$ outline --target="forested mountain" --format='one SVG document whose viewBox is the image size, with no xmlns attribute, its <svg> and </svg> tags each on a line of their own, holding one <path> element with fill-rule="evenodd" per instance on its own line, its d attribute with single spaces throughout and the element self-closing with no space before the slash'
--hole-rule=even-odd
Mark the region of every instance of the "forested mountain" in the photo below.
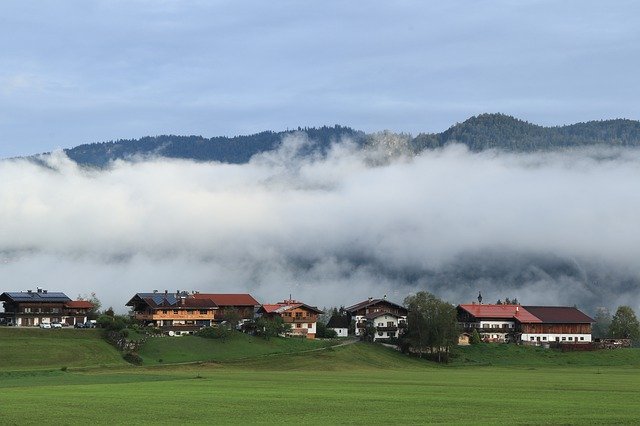
<svg viewBox="0 0 640 426">
<path fill-rule="evenodd" d="M 376 134 L 369 135 L 351 128 L 337 125 L 332 127 L 308 128 L 278 132 L 268 131 L 246 136 L 204 138 L 200 136 L 185 136 L 165 135 L 82 145 L 65 150 L 66 154 L 79 164 L 103 167 L 115 159 L 142 158 L 156 156 L 172 158 L 191 159 L 198 161 L 216 161 L 239 164 L 248 162 L 253 155 L 276 149 L 284 137 L 299 132 L 304 132 L 313 143 L 301 150 L 301 155 L 317 152 L 324 153 L 332 143 L 348 138 L 360 146 L 376 143 Z M 510 151 L 535 151 L 600 144 L 611 146 L 640 146 L 640 122 L 626 119 L 595 121 L 555 127 L 544 127 L 501 114 L 480 114 L 453 126 L 442 133 L 420 134 L 415 137 L 406 136 L 406 149 L 416 154 L 426 149 L 440 148 L 449 143 L 455 142 L 467 145 L 469 149 L 476 152 L 488 149 L 498 149 Z"/>
<path fill-rule="evenodd" d="M 440 147 L 453 141 L 467 145 L 472 151 L 480 151 L 488 149 L 499 149 L 513 151 L 532 151 L 600 144 L 612 146 L 640 146 L 640 122 L 626 119 L 595 121 L 564 126 L 552 127 L 545 127 L 533 124 L 502 114 L 482 114 L 455 125 L 442 133 L 432 134 L 421 134 L 414 138 L 411 143 L 415 151 Z"/>
<path fill-rule="evenodd" d="M 205 138 L 201 136 L 185 136 L 165 135 L 82 145 L 64 151 L 68 157 L 82 165 L 103 166 L 109 162 L 118 159 L 155 156 L 184 159 L 193 159 L 199 161 L 216 161 L 239 164 L 248 162 L 253 155 L 272 150 L 277 148 L 285 136 L 300 132 L 306 133 L 307 137 L 315 143 L 302 152 L 303 155 L 318 151 L 324 153 L 333 142 L 338 142 L 343 138 L 348 138 L 358 143 L 363 143 L 366 134 L 349 128 L 336 125 L 332 127 L 308 128 L 279 132 L 266 131 L 259 133 L 245 136 Z"/>
</svg>

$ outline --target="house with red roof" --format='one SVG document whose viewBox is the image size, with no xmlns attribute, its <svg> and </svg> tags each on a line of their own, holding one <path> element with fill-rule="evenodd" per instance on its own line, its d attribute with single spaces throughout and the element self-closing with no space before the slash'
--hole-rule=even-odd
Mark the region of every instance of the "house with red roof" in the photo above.
<svg viewBox="0 0 640 426">
<path fill-rule="evenodd" d="M 264 304 L 258 311 L 258 313 L 268 318 L 272 318 L 278 316 L 282 318 L 285 323 L 291 324 L 291 329 L 288 335 L 299 337 L 305 337 L 310 339 L 314 339 L 316 334 L 318 315 L 325 313 L 314 306 L 311 306 L 292 299 L 288 299 L 281 302 L 273 304 Z"/>
<path fill-rule="evenodd" d="M 61 292 L 50 292 L 45 289 L 39 288 L 35 291 L 5 292 L 0 295 L 0 299 L 3 303 L 4 312 L 0 314 L 1 323 L 19 326 L 38 326 L 42 324 L 59 324 L 72 327 L 76 324 L 83 324 L 87 322 L 89 312 L 95 307 L 91 302 L 79 300 L 72 300 L 65 294 Z"/>
<path fill-rule="evenodd" d="M 469 333 L 476 330 L 484 342 L 519 342 L 533 344 L 558 343 L 587 343 L 592 341 L 591 327 L 594 320 L 574 307 L 550 306 L 534 306 L 483 304 L 458 304 L 457 309 L 458 321 L 463 331 Z"/>
<path fill-rule="evenodd" d="M 374 332 L 373 340 L 397 338 L 402 334 L 402 330 L 406 327 L 408 312 L 406 308 L 398 304 L 391 302 L 385 298 L 379 299 L 369 298 L 344 309 L 355 323 L 355 336 L 363 336 L 367 327 L 374 327 Z"/>
<path fill-rule="evenodd" d="M 203 293 L 195 292 L 193 295 L 194 298 L 203 300 L 207 299 L 213 301 L 218 308 L 216 312 L 216 321 L 221 321 L 225 318 L 225 313 L 232 310 L 238 313 L 243 322 L 253 320 L 257 312 L 261 305 L 254 297 L 249 294 L 237 294 Z"/>
</svg>

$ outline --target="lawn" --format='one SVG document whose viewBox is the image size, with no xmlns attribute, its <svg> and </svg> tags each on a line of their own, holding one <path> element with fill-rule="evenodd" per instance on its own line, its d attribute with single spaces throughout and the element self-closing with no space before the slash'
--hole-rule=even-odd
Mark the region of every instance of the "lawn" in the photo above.
<svg viewBox="0 0 640 426">
<path fill-rule="evenodd" d="M 41 424 L 45 417 L 49 423 L 146 424 L 252 424 L 336 424 L 505 423 L 636 423 L 640 416 L 640 369 L 635 365 L 621 366 L 441 366 L 405 357 L 388 349 L 372 345 L 357 344 L 349 346 L 297 355 L 284 354 L 227 362 L 166 366 L 116 368 L 70 371 L 8 372 L 0 374 L 0 399 L 3 424 Z"/>
</svg>

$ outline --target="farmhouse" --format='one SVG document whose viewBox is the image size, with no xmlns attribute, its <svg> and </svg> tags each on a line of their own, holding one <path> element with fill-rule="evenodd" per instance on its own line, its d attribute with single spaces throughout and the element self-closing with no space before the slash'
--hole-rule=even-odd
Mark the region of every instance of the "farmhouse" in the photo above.
<svg viewBox="0 0 640 426">
<path fill-rule="evenodd" d="M 591 325 L 595 321 L 574 307 L 563 307 L 478 304 L 458 304 L 457 311 L 458 321 L 463 331 L 469 333 L 476 330 L 484 342 L 524 342 L 538 344 L 555 342 L 560 343 L 584 343 L 591 342 Z"/>
<path fill-rule="evenodd" d="M 249 294 L 221 294 L 203 293 L 195 292 L 192 296 L 196 299 L 203 300 L 207 299 L 213 301 L 218 308 L 215 314 L 215 322 L 224 321 L 225 313 L 230 311 L 234 311 L 238 313 L 242 321 L 246 321 L 253 320 L 257 311 L 261 305 L 256 299 Z"/>
<path fill-rule="evenodd" d="M 355 336 L 362 336 L 368 326 L 374 327 L 374 340 L 393 338 L 399 337 L 404 327 L 406 327 L 408 310 L 402 306 L 384 299 L 376 299 L 370 298 L 362 302 L 353 305 L 345 309 L 351 318 L 355 320 Z"/>
<path fill-rule="evenodd" d="M 18 326 L 38 326 L 43 323 L 57 323 L 70 326 L 87 322 L 87 315 L 94 307 L 91 302 L 78 300 L 74 301 L 62 292 L 51 292 L 39 288 L 35 291 L 29 290 L 25 292 L 7 292 L 0 294 L 0 299 L 3 303 L 5 313 L 0 313 L 3 323 L 12 324 Z"/>
<path fill-rule="evenodd" d="M 213 325 L 218 305 L 208 298 L 196 298 L 188 292 L 182 292 L 170 293 L 166 291 L 162 293 L 156 291 L 152 293 L 136 293 L 125 305 L 132 307 L 132 317 L 145 326 L 151 326 L 163 329 L 171 335 L 189 334 L 203 327 Z"/>
<path fill-rule="evenodd" d="M 310 339 L 314 339 L 316 334 L 316 327 L 318 315 L 324 312 L 314 307 L 310 306 L 295 300 L 289 299 L 275 304 L 264 304 L 258 311 L 258 313 L 271 318 L 277 316 L 281 317 L 285 323 L 291 324 L 291 330 L 288 334 L 292 336 L 305 337 Z"/>
</svg>

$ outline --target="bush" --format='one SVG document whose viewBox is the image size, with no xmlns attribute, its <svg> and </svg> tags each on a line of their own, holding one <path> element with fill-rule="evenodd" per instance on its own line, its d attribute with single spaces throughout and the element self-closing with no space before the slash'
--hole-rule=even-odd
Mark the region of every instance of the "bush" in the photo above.
<svg viewBox="0 0 640 426">
<path fill-rule="evenodd" d="M 123 354 L 123 359 L 128 362 L 135 365 L 140 365 L 143 363 L 143 359 L 136 353 L 132 352 L 125 352 L 127 353 Z"/>
<path fill-rule="evenodd" d="M 477 329 L 474 329 L 469 340 L 470 344 L 477 344 L 482 343 L 482 341 Z"/>
<path fill-rule="evenodd" d="M 205 327 L 196 332 L 196 336 L 205 338 L 216 339 L 225 339 L 229 337 L 232 331 L 226 327 Z"/>
</svg>

